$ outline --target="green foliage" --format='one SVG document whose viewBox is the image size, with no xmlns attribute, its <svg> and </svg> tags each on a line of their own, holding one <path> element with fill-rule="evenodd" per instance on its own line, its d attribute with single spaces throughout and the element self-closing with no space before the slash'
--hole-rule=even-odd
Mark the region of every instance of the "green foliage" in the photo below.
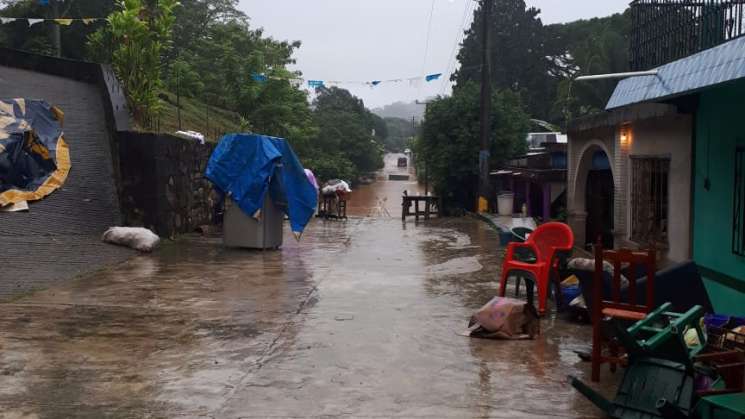
<svg viewBox="0 0 745 419">
<path fill-rule="evenodd" d="M 240 116 L 239 126 L 254 132 L 288 138 L 300 156 L 310 155 L 310 144 L 317 131 L 314 124 L 306 93 L 290 81 L 301 74 L 287 70 L 286 66 L 294 62 L 292 55 L 299 46 L 300 42 L 280 42 L 264 36 L 262 30 L 250 28 L 247 17 L 237 9 L 238 0 L 185 0 L 176 12 L 176 22 L 173 33 L 174 45 L 165 56 L 170 67 L 168 84 L 170 90 L 174 90 L 176 73 L 172 68 L 177 68 L 183 63 L 188 63 L 190 82 L 202 89 L 195 89 L 195 97 L 207 103 L 237 112 Z M 252 74 L 265 74 L 270 78 L 265 82 L 253 80 Z"/>
<path fill-rule="evenodd" d="M 489 51 L 492 87 L 496 89 L 509 89 L 520 94 L 528 112 L 532 117 L 552 122 L 564 127 L 569 118 L 599 111 L 603 109 L 615 85 L 615 81 L 601 81 L 589 83 L 572 83 L 572 79 L 578 75 L 608 73 L 625 71 L 628 66 L 627 52 L 628 36 L 631 27 L 629 13 L 617 14 L 608 17 L 544 26 L 540 19 L 540 10 L 526 6 L 525 0 L 495 0 L 490 18 L 490 40 Z M 467 32 L 458 56 L 462 68 L 452 78 L 459 84 L 471 81 L 481 81 L 481 63 L 483 12 L 480 6 L 475 13 L 473 22 Z"/>
<path fill-rule="evenodd" d="M 236 113 L 206 104 L 193 98 L 181 97 L 178 101 L 180 105 L 180 113 L 177 104 L 176 94 L 164 92 L 159 95 L 161 99 L 161 114 L 159 118 L 158 127 L 161 132 L 168 132 L 172 133 L 179 129 L 196 131 L 204 134 L 207 141 L 216 141 L 226 133 L 241 132 L 251 132 L 250 126 L 244 129 L 240 125 L 241 118 Z M 181 126 L 179 127 L 178 119 L 179 112 L 181 116 Z"/>
<path fill-rule="evenodd" d="M 415 136 L 415 130 L 412 121 L 400 118 L 387 117 L 389 118 L 384 118 L 387 128 L 388 134 L 384 141 L 385 150 L 392 152 L 401 152 L 406 148 L 411 138 Z"/>
<path fill-rule="evenodd" d="M 482 10 L 478 9 L 459 52 L 460 69 L 453 78 L 458 82 L 452 98 L 439 98 L 430 105 L 423 137 L 413 144 L 408 139 L 415 135 L 411 126 L 411 114 L 419 118 L 424 106 L 397 102 L 378 111 L 379 115 L 407 117 L 382 119 L 366 110 L 362 101 L 341 89 L 323 89 L 311 108 L 307 95 L 293 80 L 301 75 L 287 69 L 301 43 L 274 40 L 249 24 L 249 18 L 238 9 L 239 0 L 181 0 L 178 8 L 175 0 L 58 0 L 61 14 L 72 17 L 110 16 L 107 23 L 61 27 L 63 57 L 111 62 L 130 95 L 130 105 L 137 118 L 151 126 L 157 116 L 160 130 L 169 130 L 176 126 L 175 90 L 181 94 L 182 120 L 190 127 L 211 137 L 226 129 L 255 132 L 288 138 L 306 165 L 314 169 L 320 179 L 342 178 L 351 180 L 382 165 L 382 148 L 396 152 L 410 146 L 430 152 L 436 165 L 430 172 L 437 185 L 453 179 L 449 197 L 469 208 L 472 204 L 471 194 L 477 168 L 478 90 L 472 83 L 480 81 Z M 542 25 L 538 9 L 528 8 L 524 0 L 494 0 L 490 52 L 495 97 L 493 123 L 493 165 L 522 145 L 524 114 L 562 126 L 571 118 L 603 109 L 615 82 L 571 83 L 576 75 L 624 71 L 627 67 L 627 40 L 631 25 L 628 13 L 564 24 Z M 0 45 L 52 55 L 52 24 L 40 24 L 29 27 L 23 22 L 0 25 Z M 29 0 L 1 1 L 3 16 L 30 17 L 49 17 L 50 8 Z M 267 82 L 254 81 L 253 74 L 269 75 Z M 158 95 L 169 99 L 160 103 Z"/>
<path fill-rule="evenodd" d="M 335 152 L 325 153 L 317 152 L 311 156 L 303 159 L 304 166 L 312 170 L 319 182 L 324 182 L 331 179 L 342 179 L 348 181 L 356 179 L 358 172 L 351 161 L 345 157 L 343 153 Z"/>
<path fill-rule="evenodd" d="M 546 100 L 547 93 L 554 91 L 554 81 L 549 74 L 552 63 L 546 57 L 552 55 L 547 42 L 548 34 L 539 17 L 539 9 L 527 7 L 524 0 L 494 0 L 491 9 L 489 32 L 489 49 L 492 87 L 496 89 L 509 89 L 520 92 L 529 114 L 541 118 L 549 113 L 551 102 Z M 458 58 L 462 68 L 453 77 L 459 85 L 468 81 L 481 81 L 481 74 L 484 14 L 480 6 L 475 13 L 475 17 L 471 26 L 467 31 Z"/>
<path fill-rule="evenodd" d="M 628 71 L 628 36 L 631 25 L 629 13 L 624 14 L 615 14 L 609 17 L 575 21 L 568 24 L 552 25 L 547 28 L 555 43 L 560 45 L 567 57 L 566 65 L 576 68 L 575 75 L 616 73 Z M 617 82 L 612 80 L 600 80 L 589 83 L 573 83 L 570 77 L 564 76 L 560 78 L 549 118 L 554 121 L 562 121 L 562 126 L 575 117 L 597 112 L 603 110 Z M 556 51 L 563 51 L 557 47 Z"/>
<path fill-rule="evenodd" d="M 176 92 L 182 96 L 193 98 L 200 96 L 205 87 L 198 72 L 194 68 L 190 63 L 180 59 L 172 63 L 170 67 L 169 74 L 167 78 L 167 87 L 172 92 Z"/>
<path fill-rule="evenodd" d="M 177 0 L 120 0 L 118 4 L 119 9 L 108 17 L 108 26 L 92 34 L 89 39 L 90 50 L 103 61 L 109 58 L 126 94 L 129 106 L 135 120 L 147 127 L 152 127 L 161 109 L 158 94 L 162 86 L 161 75 L 161 53 L 170 41 L 171 29 L 175 20 L 173 13 L 178 4 Z"/>
<path fill-rule="evenodd" d="M 361 100 L 343 88 L 320 88 L 314 103 L 313 120 L 318 129 L 318 133 L 313 139 L 309 152 L 310 166 L 320 179 L 341 178 L 349 180 L 355 179 L 363 174 L 375 171 L 383 167 L 383 153 L 382 140 L 378 135 L 381 130 L 385 136 L 388 128 L 382 128 L 384 121 L 367 110 Z M 336 172 L 332 170 L 336 166 Z"/>
<path fill-rule="evenodd" d="M 451 97 L 439 97 L 428 105 L 423 126 L 422 136 L 415 142 L 414 149 L 419 172 L 423 174 L 426 163 L 430 181 L 434 189 L 444 200 L 446 207 L 474 208 L 478 173 L 478 157 L 480 146 L 479 123 L 479 105 L 480 89 L 476 83 L 469 82 L 458 87 Z M 508 90 L 494 92 L 492 99 L 490 149 L 492 166 L 498 165 L 513 156 L 525 151 L 526 145 L 525 138 L 530 122 L 518 94 Z"/>
</svg>

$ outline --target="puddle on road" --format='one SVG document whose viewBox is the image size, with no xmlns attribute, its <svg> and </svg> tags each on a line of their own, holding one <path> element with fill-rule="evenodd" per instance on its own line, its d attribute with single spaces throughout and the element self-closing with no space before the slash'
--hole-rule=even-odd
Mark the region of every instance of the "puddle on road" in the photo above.
<svg viewBox="0 0 745 419">
<path fill-rule="evenodd" d="M 363 215 L 384 196 L 392 217 L 358 218 L 343 222 L 315 220 L 298 244 L 288 233 L 280 252 L 257 252 L 222 248 L 220 241 L 190 236 L 145 256 L 0 307 L 0 373 L 0 407 L 11 414 L 57 417 L 80 415 L 145 417 L 204 416 L 223 417 L 258 416 L 447 416 L 544 417 L 549 415 L 593 417 L 597 412 L 565 383 L 566 373 L 582 375 L 588 370 L 570 354 L 588 342 L 588 328 L 547 319 L 552 335 L 526 342 L 504 342 L 467 339 L 455 334 L 466 326 L 469 315 L 494 295 L 501 257 L 496 234 L 481 222 L 470 218 L 434 219 L 427 222 L 400 221 L 400 194 L 413 186 L 404 182 L 382 182 L 360 188 L 349 210 Z"/>
<path fill-rule="evenodd" d="M 437 276 L 460 275 L 481 271 L 483 267 L 479 262 L 478 258 L 474 256 L 469 257 L 464 257 L 451 259 L 443 263 L 427 267 L 426 272 L 428 275 Z"/>
</svg>

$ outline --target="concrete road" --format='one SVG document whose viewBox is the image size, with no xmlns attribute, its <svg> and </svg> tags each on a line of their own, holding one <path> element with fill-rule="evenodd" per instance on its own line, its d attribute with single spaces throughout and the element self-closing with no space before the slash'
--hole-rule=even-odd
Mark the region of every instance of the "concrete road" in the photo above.
<svg viewBox="0 0 745 419">
<path fill-rule="evenodd" d="M 287 234 L 282 251 L 247 251 L 222 248 L 219 238 L 187 237 L 156 252 L 0 306 L 0 417 L 211 417 L 215 418 L 284 417 L 600 417 L 599 412 L 566 384 L 567 373 L 587 377 L 590 365 L 581 363 L 572 351 L 589 347 L 590 327 L 570 324 L 551 316 L 542 320 L 542 336 L 532 341 L 500 341 L 471 339 L 457 335 L 466 328 L 469 315 L 493 296 L 502 255 L 495 232 L 472 217 L 401 223 L 399 215 L 351 218 L 347 221 L 314 221 L 299 243 Z M 409 187 L 391 181 L 369 186 L 393 197 L 395 189 Z"/>
</svg>

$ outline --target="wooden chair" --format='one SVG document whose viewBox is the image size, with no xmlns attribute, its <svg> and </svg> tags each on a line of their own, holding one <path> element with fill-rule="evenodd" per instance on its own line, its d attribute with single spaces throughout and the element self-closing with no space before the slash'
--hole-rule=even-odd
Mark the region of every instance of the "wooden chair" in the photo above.
<svg viewBox="0 0 745 419">
<path fill-rule="evenodd" d="M 592 382 L 598 382 L 600 377 L 600 368 L 603 363 L 610 363 L 611 371 L 615 371 L 617 365 L 623 362 L 619 345 L 615 342 L 608 340 L 603 333 L 603 320 L 609 318 L 632 322 L 641 320 L 654 309 L 654 288 L 656 257 L 654 249 L 646 251 L 633 251 L 628 249 L 612 250 L 604 250 L 601 243 L 597 243 L 595 247 L 595 267 L 593 280 L 591 309 L 593 330 L 592 345 Z M 614 270 L 610 286 L 610 295 L 605 295 L 605 288 L 603 270 L 603 263 L 605 259 L 613 265 Z M 641 295 L 637 294 L 636 283 L 640 266 L 643 267 L 646 277 L 643 304 L 639 303 Z M 622 270 L 629 273 L 627 278 L 628 284 L 622 285 Z M 604 354 L 604 347 L 608 349 L 609 355 Z"/>
<path fill-rule="evenodd" d="M 700 390 L 696 392 L 700 397 L 713 395 L 737 393 L 745 392 L 745 353 L 738 350 L 718 352 L 712 352 L 696 356 L 695 361 L 706 364 L 709 367 L 721 377 L 725 388 L 717 389 Z"/>
</svg>

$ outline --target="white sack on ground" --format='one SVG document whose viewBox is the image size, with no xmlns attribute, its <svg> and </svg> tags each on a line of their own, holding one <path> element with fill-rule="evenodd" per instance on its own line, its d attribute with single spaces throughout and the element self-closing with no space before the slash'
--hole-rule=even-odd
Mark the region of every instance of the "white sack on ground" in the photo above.
<svg viewBox="0 0 745 419">
<path fill-rule="evenodd" d="M 160 240 L 158 236 L 148 229 L 139 227 L 111 227 L 103 234 L 102 238 L 103 242 L 129 247 L 142 252 L 150 252 L 159 244 Z"/>
<path fill-rule="evenodd" d="M 342 180 L 335 179 L 329 181 L 323 186 L 322 190 L 322 194 L 326 195 L 335 193 L 340 192 L 344 193 L 348 193 L 352 192 L 350 187 L 349 187 L 348 183 Z"/>
</svg>

